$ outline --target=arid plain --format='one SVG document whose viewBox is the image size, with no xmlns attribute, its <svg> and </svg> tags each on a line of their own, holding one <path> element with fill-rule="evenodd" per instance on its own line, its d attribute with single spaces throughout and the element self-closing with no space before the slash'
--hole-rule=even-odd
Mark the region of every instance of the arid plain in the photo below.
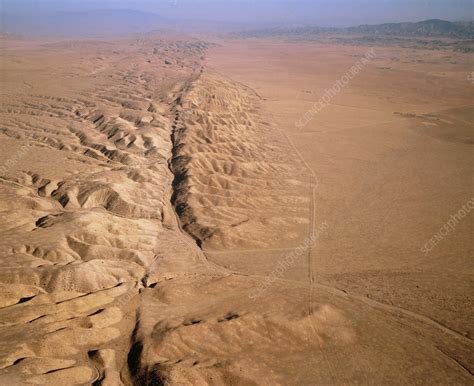
<svg viewBox="0 0 474 386">
<path fill-rule="evenodd" d="M 237 385 L 272 384 L 473 384 L 472 262 L 473 54 L 439 50 L 285 42 L 272 39 L 193 38 L 169 35 L 117 40 L 41 41 L 4 36 L 1 41 L 0 189 L 2 220 L 0 227 L 0 384 L 91 384 L 114 385 L 186 384 Z M 358 62 L 360 67 L 336 91 L 334 87 Z"/>
</svg>

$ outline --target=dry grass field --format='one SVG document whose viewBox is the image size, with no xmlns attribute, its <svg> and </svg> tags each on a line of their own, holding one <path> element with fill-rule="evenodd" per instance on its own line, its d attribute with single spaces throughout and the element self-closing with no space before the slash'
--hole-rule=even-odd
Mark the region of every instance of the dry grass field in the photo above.
<svg viewBox="0 0 474 386">
<path fill-rule="evenodd" d="M 419 384 L 472 384 L 474 367 L 472 305 L 473 105 L 472 54 L 441 50 L 288 42 L 271 39 L 235 39 L 152 36 L 111 40 L 31 40 L 5 36 L 0 39 L 0 269 L 0 384 L 200 385 Z"/>
</svg>

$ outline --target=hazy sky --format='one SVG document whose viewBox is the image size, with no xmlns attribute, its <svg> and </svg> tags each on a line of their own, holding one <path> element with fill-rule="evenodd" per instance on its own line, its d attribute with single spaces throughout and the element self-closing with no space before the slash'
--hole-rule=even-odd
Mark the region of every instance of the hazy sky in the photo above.
<svg viewBox="0 0 474 386">
<path fill-rule="evenodd" d="M 173 20 L 210 21 L 248 23 L 297 24 L 315 24 L 323 26 L 341 26 L 398 21 L 417 21 L 432 18 L 452 20 L 472 20 L 474 0 L 284 0 L 0 0 L 2 20 L 27 14 L 39 17 L 44 14 L 55 12 L 83 11 L 111 9 L 131 9 L 152 12 Z"/>
</svg>

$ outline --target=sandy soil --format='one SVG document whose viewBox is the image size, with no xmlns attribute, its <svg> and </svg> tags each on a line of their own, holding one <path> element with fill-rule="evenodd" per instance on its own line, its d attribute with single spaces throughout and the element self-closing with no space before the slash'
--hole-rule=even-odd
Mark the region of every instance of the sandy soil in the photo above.
<svg viewBox="0 0 474 386">
<path fill-rule="evenodd" d="M 466 213 L 447 234 L 434 243 L 433 238 L 444 224 L 472 199 L 472 84 L 468 79 L 473 55 L 377 47 L 374 56 L 324 108 L 301 125 L 302 117 L 347 70 L 365 55 L 368 47 L 291 44 L 259 40 L 203 41 L 189 37 L 151 37 L 113 41 L 38 41 L 1 39 L 0 181 L 0 338 L 0 384 L 142 384 L 238 384 L 445 383 L 472 384 L 472 214 Z"/>
</svg>

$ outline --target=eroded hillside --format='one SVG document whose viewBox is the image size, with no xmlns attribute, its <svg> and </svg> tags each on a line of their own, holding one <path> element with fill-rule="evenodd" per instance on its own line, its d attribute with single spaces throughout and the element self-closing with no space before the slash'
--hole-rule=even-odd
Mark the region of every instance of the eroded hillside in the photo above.
<svg viewBox="0 0 474 386">
<path fill-rule="evenodd" d="M 427 373 L 432 383 L 469 383 L 470 338 L 422 315 L 320 282 L 318 239 L 329 227 L 316 206 L 317 177 L 279 124 L 264 108 L 261 97 L 255 91 L 208 68 L 203 60 L 208 44 L 194 39 L 148 38 L 131 40 L 40 43 L 7 39 L 2 42 L 2 80 L 0 122 L 0 300 L 0 384 L 90 384 L 111 385 L 212 384 L 335 384 L 371 381 L 375 383 L 407 383 Z"/>
</svg>

